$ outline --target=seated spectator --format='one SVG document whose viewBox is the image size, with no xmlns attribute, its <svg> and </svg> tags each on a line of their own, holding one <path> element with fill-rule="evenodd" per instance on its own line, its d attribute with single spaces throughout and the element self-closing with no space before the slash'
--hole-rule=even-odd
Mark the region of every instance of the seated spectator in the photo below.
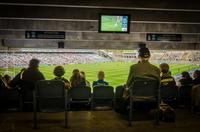
<svg viewBox="0 0 200 132">
<path fill-rule="evenodd" d="M 63 67 L 61 66 L 56 66 L 53 72 L 56 77 L 53 79 L 58 80 L 62 80 L 65 84 L 65 88 L 68 89 L 70 88 L 70 82 L 65 78 L 63 76 L 65 73 L 65 71 Z"/>
<path fill-rule="evenodd" d="M 188 86 L 193 84 L 193 81 L 189 73 L 185 71 L 181 73 L 182 77 L 179 81 L 181 86 Z"/>
<path fill-rule="evenodd" d="M 23 86 L 24 84 L 23 88 L 29 88 L 33 90 L 36 82 L 40 80 L 44 80 L 45 79 L 44 75 L 40 72 L 38 66 L 39 68 L 39 65 L 40 61 L 36 59 L 31 59 L 29 63 L 29 67 L 25 70 L 24 71 L 22 75 Z"/>
<path fill-rule="evenodd" d="M 78 69 L 74 69 L 72 74 L 73 74 L 71 78 L 70 77 L 71 88 L 81 87 L 86 86 L 85 80 L 84 79 L 80 74 L 79 70 Z"/>
<path fill-rule="evenodd" d="M 85 82 L 86 86 L 90 87 L 90 83 L 87 79 L 86 81 L 86 76 L 84 71 L 81 71 L 80 73 Z"/>
<path fill-rule="evenodd" d="M 6 74 L 7 75 L 2 76 L 4 77 L 1 76 L 1 88 L 5 88 L 8 89 L 6 88 L 10 89 L 12 87 L 9 87 L 8 83 L 10 83 L 11 79 L 11 77 L 10 76 Z"/>
<path fill-rule="evenodd" d="M 98 80 L 93 82 L 93 87 L 98 86 L 107 86 L 110 84 L 108 82 L 104 81 L 105 75 L 106 74 L 102 71 L 99 71 L 98 74 Z"/>
<path fill-rule="evenodd" d="M 21 87 L 22 83 L 22 76 L 23 72 L 27 69 L 23 68 L 22 68 L 20 72 L 10 81 L 8 85 L 13 88 L 17 87 Z"/>
<path fill-rule="evenodd" d="M 167 63 L 164 63 L 160 64 L 161 78 L 161 85 L 160 83 L 161 87 L 166 86 L 170 86 L 175 87 L 176 85 L 175 79 L 172 77 L 169 71 L 169 65 Z"/>
<path fill-rule="evenodd" d="M 134 81 L 135 79 L 140 78 L 146 78 L 158 80 L 160 81 L 160 72 L 159 68 L 158 68 L 150 63 L 149 61 L 150 57 L 151 57 L 150 52 L 148 48 L 145 47 L 147 46 L 141 46 L 138 52 L 139 52 L 138 59 L 139 57 L 139 61 L 138 63 L 131 66 L 130 69 L 129 74 L 126 85 L 127 89 L 124 92 L 123 97 L 127 99 L 129 98 L 129 89 Z"/>
<path fill-rule="evenodd" d="M 145 44 L 141 44 L 143 45 L 140 45 L 139 53 L 138 55 L 139 61 L 137 64 L 133 64 L 130 68 L 129 74 L 126 85 L 126 91 L 125 89 L 123 93 L 123 97 L 119 103 L 119 109 L 115 109 L 115 111 L 121 113 L 126 114 L 128 113 L 128 109 L 130 94 L 130 89 L 134 81 L 138 79 L 136 78 L 143 78 L 152 79 L 160 81 L 160 72 L 159 68 L 158 68 L 150 63 L 149 61 L 150 57 L 150 52 L 148 48 L 147 49 Z M 141 108 L 146 110 L 147 109 L 155 108 L 156 106 L 156 102 L 151 102 L 147 103 L 144 101 L 145 102 L 140 102 L 136 104 L 136 103 L 134 104 L 138 105 L 137 107 Z"/>
<path fill-rule="evenodd" d="M 197 71 L 194 71 L 193 75 L 194 81 L 193 79 L 193 84 L 196 85 L 200 84 L 200 70 L 196 70 Z"/>
</svg>

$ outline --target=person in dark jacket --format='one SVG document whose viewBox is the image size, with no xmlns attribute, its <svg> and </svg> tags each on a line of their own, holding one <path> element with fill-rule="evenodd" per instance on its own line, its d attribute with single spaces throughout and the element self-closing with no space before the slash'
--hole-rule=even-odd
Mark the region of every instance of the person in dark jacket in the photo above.
<svg viewBox="0 0 200 132">
<path fill-rule="evenodd" d="M 194 71 L 193 75 L 194 81 L 193 79 L 193 84 L 196 85 L 200 84 L 200 70 L 196 70 L 197 71 Z"/>
<path fill-rule="evenodd" d="M 65 88 L 68 89 L 70 88 L 70 83 L 67 79 L 63 77 L 65 73 L 64 67 L 60 66 L 56 66 L 53 72 L 56 77 L 55 76 L 54 80 L 60 80 L 64 82 L 65 84 Z"/>
<path fill-rule="evenodd" d="M 23 72 L 27 69 L 23 68 L 22 68 L 20 72 L 8 83 L 9 86 L 13 88 L 20 87 L 21 87 L 22 83 L 22 76 Z"/>
<path fill-rule="evenodd" d="M 181 86 L 188 86 L 193 84 L 193 81 L 189 73 L 185 71 L 181 73 L 182 77 L 179 81 Z"/>
<path fill-rule="evenodd" d="M 161 78 L 161 82 L 160 86 L 162 87 L 169 86 L 175 87 L 176 85 L 175 79 L 172 77 L 169 71 L 169 65 L 167 63 L 164 63 L 160 64 Z"/>
<path fill-rule="evenodd" d="M 45 79 L 44 75 L 40 72 L 38 66 L 39 68 L 39 63 L 41 62 L 37 59 L 31 59 L 29 63 L 29 67 L 25 70 L 24 71 L 21 78 L 22 78 L 23 85 L 27 85 L 23 88 L 29 88 L 33 90 L 35 86 L 35 83 L 40 80 L 44 80 Z"/>
<path fill-rule="evenodd" d="M 86 78 L 85 72 L 84 71 L 80 71 L 80 75 L 81 75 L 85 82 L 86 86 L 90 87 L 90 83 Z"/>
</svg>

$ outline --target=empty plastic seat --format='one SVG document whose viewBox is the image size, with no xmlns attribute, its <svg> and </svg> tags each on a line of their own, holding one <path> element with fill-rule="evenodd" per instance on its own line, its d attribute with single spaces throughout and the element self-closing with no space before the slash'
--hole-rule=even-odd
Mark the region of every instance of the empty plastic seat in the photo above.
<svg viewBox="0 0 200 132">
<path fill-rule="evenodd" d="M 181 105 L 185 105 L 186 107 L 190 106 L 191 102 L 191 95 L 192 89 L 192 85 L 187 85 L 189 86 L 181 86 L 179 89 L 179 95 L 178 93 L 179 103 Z"/>
<path fill-rule="evenodd" d="M 69 92 L 69 103 L 72 104 L 86 104 L 90 105 L 91 103 L 91 88 L 86 86 L 84 87 L 71 88 Z"/>
<path fill-rule="evenodd" d="M 65 112 L 65 127 L 67 127 L 67 92 L 64 87 L 64 83 L 61 81 L 54 80 L 48 81 L 42 80 L 44 81 L 38 81 L 36 84 L 36 86 L 33 92 L 34 102 L 34 128 L 37 128 L 37 110 L 39 110 L 41 112 Z"/>
<path fill-rule="evenodd" d="M 1 78 L 0 81 L 0 105 L 1 103 L 0 108 L 0 110 L 19 110 L 20 106 L 20 99 L 19 92 L 17 88 L 13 89 L 8 89 L 5 84 L 3 80 Z"/>
<path fill-rule="evenodd" d="M 130 91 L 130 101 L 129 118 L 129 125 L 131 126 L 132 119 L 133 105 L 134 102 L 155 102 L 157 105 L 157 111 L 159 111 L 160 99 L 159 85 L 159 81 L 151 79 L 141 78 L 136 80 L 135 80 L 133 84 L 130 88 L 129 93 Z M 158 112 L 154 112 L 156 113 L 156 123 L 159 124 L 159 117 Z"/>
<path fill-rule="evenodd" d="M 106 106 L 112 108 L 113 104 L 114 94 L 114 90 L 112 86 L 97 86 L 93 88 L 93 92 L 92 103 L 92 108 L 97 107 L 104 107 Z"/>
<path fill-rule="evenodd" d="M 160 89 L 160 93 L 162 101 L 170 105 L 171 103 L 173 105 L 177 104 L 178 89 L 176 86 L 162 86 Z"/>
<path fill-rule="evenodd" d="M 119 85 L 121 86 L 117 86 L 115 90 L 114 104 L 116 110 L 116 106 L 117 108 L 119 105 L 119 103 L 123 97 L 124 87 L 123 85 Z"/>
</svg>

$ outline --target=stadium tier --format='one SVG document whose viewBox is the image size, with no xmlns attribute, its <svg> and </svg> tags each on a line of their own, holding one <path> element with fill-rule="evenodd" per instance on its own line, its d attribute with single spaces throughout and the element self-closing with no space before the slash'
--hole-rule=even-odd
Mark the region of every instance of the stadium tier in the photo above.
<svg viewBox="0 0 200 132">
<path fill-rule="evenodd" d="M 100 56 L 94 53 L 80 53 L 73 52 L 75 53 L 57 52 L 58 53 L 54 52 L 20 52 L 12 53 L 8 52 L 10 53 L 0 53 L 1 54 L 0 61 L 0 68 L 4 68 L 23 67 L 27 67 L 30 59 L 35 58 L 39 59 L 41 61 L 41 65 L 56 65 L 75 64 L 84 64 L 88 63 L 105 62 L 109 62 L 110 60 L 110 59 Z"/>
<path fill-rule="evenodd" d="M 86 72 L 86 76 L 90 83 L 97 79 L 97 73 L 101 70 L 105 71 L 106 75 L 106 80 L 114 87 L 118 85 L 125 84 L 128 75 L 129 69 L 132 64 L 137 62 L 137 52 L 132 50 L 125 51 L 107 50 L 78 50 L 76 49 L 72 50 L 62 49 L 64 50 L 56 49 L 14 49 L 16 50 L 4 51 L 0 51 L 0 73 L 4 75 L 8 74 L 12 76 L 19 72 L 22 67 L 28 67 L 29 60 L 33 58 L 37 58 L 41 61 L 40 65 L 40 69 L 42 73 L 44 73 L 46 79 L 50 79 L 54 78 L 53 70 L 56 65 L 63 65 L 66 71 L 65 77 L 68 78 L 71 76 L 73 69 L 78 68 L 76 69 L 82 70 Z M 152 51 L 152 61 L 158 66 L 161 62 L 166 62 L 170 63 L 170 67 L 172 74 L 175 78 L 180 79 L 180 73 L 183 71 L 191 71 L 199 68 L 199 65 L 195 63 L 194 59 L 200 59 L 195 57 L 195 54 L 199 54 L 199 52 L 186 51 L 182 52 L 177 51 L 171 52 L 173 51 Z M 187 63 L 192 60 L 194 63 Z M 178 60 L 175 59 L 178 58 Z"/>
<path fill-rule="evenodd" d="M 198 51 L 178 51 L 160 50 L 152 50 L 151 53 L 151 61 L 154 61 L 156 63 L 160 63 L 164 62 L 171 63 L 177 63 L 177 61 L 181 64 L 186 64 L 191 62 L 195 64 L 199 64 L 200 58 L 200 52 Z M 117 50 L 106 50 L 104 51 L 108 53 L 106 54 L 112 55 L 113 58 L 115 58 L 115 60 L 128 61 L 137 61 L 137 57 L 138 55 L 136 50 Z"/>
</svg>

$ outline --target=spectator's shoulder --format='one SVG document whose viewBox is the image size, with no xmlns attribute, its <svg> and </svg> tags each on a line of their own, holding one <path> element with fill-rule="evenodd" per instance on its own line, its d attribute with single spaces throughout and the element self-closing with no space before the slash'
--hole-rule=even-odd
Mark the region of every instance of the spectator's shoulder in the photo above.
<svg viewBox="0 0 200 132">
<path fill-rule="evenodd" d="M 97 84 L 97 81 L 93 81 L 93 85 Z"/>
<path fill-rule="evenodd" d="M 129 68 L 133 69 L 136 68 L 139 64 L 138 62 L 137 64 L 130 65 L 132 66 Z"/>
<path fill-rule="evenodd" d="M 156 66 L 152 64 L 150 65 L 156 70 L 160 72 L 160 69 Z"/>
<path fill-rule="evenodd" d="M 109 84 L 106 80 L 105 83 L 106 85 L 110 85 Z"/>
</svg>

